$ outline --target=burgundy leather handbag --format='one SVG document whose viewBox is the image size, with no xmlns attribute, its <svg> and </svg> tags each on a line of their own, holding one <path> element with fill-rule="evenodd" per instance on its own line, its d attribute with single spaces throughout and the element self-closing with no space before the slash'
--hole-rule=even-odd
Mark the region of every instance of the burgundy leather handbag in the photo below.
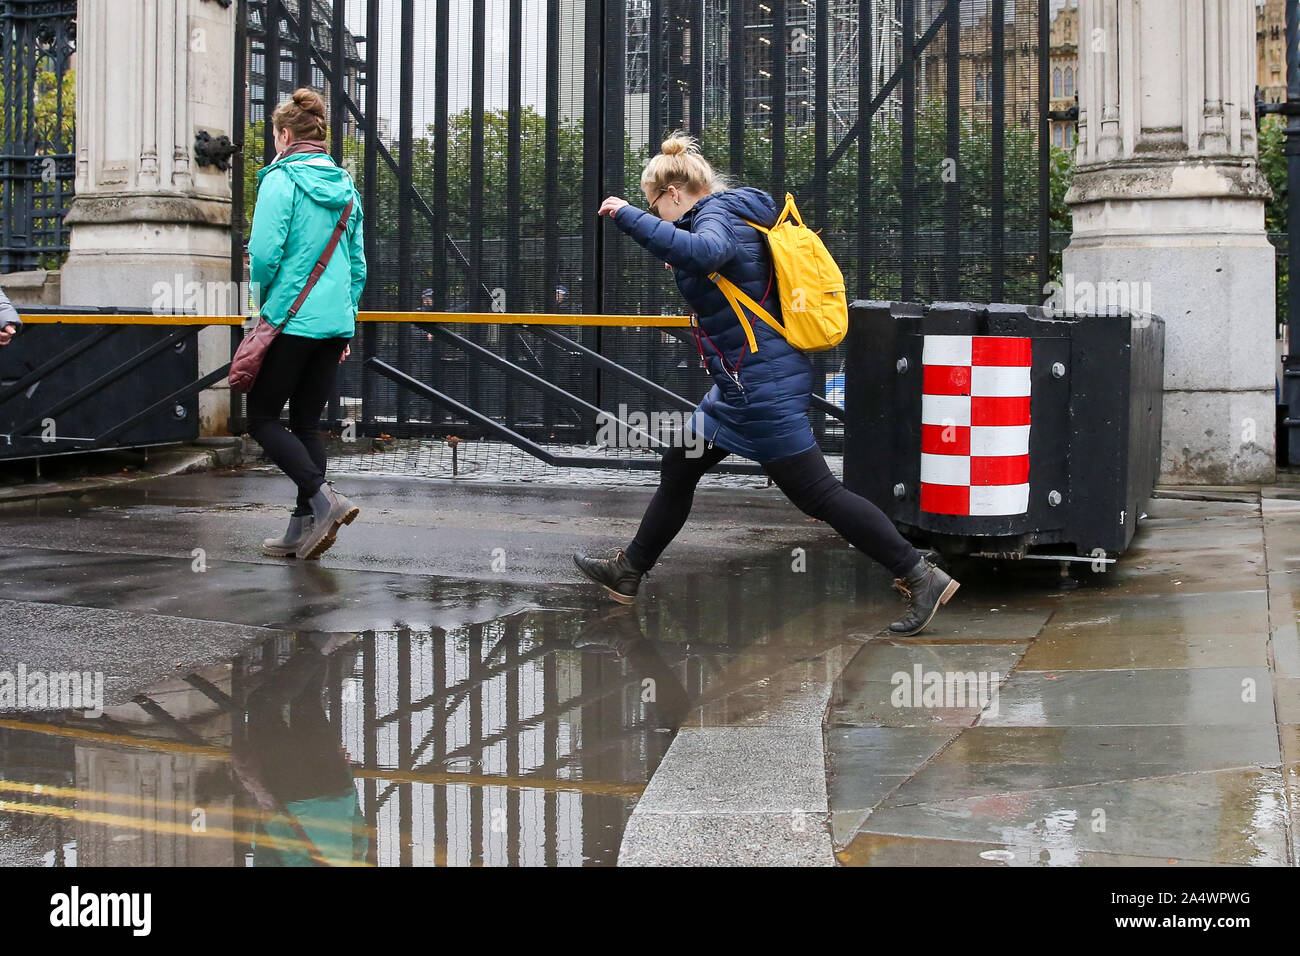
<svg viewBox="0 0 1300 956">
<path fill-rule="evenodd" d="M 327 246 L 312 270 L 303 288 L 289 309 L 286 317 L 280 326 L 273 326 L 264 317 L 259 317 L 257 324 L 241 341 L 231 361 L 228 376 L 229 384 L 232 390 L 244 393 L 251 392 L 266 354 L 275 338 L 296 314 L 325 269 L 345 229 L 353 207 L 353 200 L 349 200 L 332 234 Z"/>
</svg>

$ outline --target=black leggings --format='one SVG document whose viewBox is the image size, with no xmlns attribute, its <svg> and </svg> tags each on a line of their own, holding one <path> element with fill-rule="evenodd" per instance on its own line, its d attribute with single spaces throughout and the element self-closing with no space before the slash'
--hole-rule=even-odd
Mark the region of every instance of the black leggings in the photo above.
<svg viewBox="0 0 1300 956">
<path fill-rule="evenodd" d="M 787 497 L 807 515 L 826 522 L 856 548 L 886 567 L 897 577 L 903 577 L 922 557 L 876 505 L 847 489 L 830 471 L 819 447 L 814 446 L 805 452 L 763 464 L 762 468 Z M 672 448 L 663 455 L 660 485 L 646 511 L 633 542 L 626 549 L 627 560 L 639 570 L 649 570 L 684 525 L 691 509 L 694 492 L 700 478 L 730 453 L 714 445 L 697 457 L 688 457 L 683 447 Z"/>
<path fill-rule="evenodd" d="M 350 339 L 340 338 L 317 339 L 281 333 L 268 350 L 248 399 L 248 432 L 262 447 L 267 455 L 298 486 L 297 503 L 299 513 L 306 513 L 311 499 L 325 481 L 326 455 L 320 436 L 320 418 L 334 388 L 340 355 Z M 287 431 L 280 423 L 280 414 L 288 402 L 290 427 Z"/>
</svg>

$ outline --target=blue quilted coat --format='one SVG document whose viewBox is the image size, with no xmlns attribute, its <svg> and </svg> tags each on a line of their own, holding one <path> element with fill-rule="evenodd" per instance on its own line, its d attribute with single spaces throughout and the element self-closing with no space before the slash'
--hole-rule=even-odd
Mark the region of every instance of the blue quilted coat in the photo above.
<svg viewBox="0 0 1300 956">
<path fill-rule="evenodd" d="M 672 266 L 678 288 L 698 318 L 701 344 L 714 385 L 693 414 L 692 429 L 717 446 L 758 462 L 768 462 L 806 451 L 816 443 L 808 417 L 813 375 L 810 361 L 764 321 L 750 316 L 759 351 L 750 353 L 745 332 L 726 298 L 708 276 L 715 271 L 730 279 L 781 322 L 780 304 L 765 236 L 742 220 L 748 219 L 769 228 L 780 212 L 770 194 L 749 186 L 705 196 L 673 223 L 630 205 L 618 209 L 613 222 L 641 245 Z"/>
</svg>

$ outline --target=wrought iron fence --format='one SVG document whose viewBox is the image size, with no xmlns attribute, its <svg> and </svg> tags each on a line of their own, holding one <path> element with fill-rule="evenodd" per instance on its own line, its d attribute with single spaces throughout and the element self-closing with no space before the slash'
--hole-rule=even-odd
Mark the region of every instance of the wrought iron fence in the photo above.
<svg viewBox="0 0 1300 956">
<path fill-rule="evenodd" d="M 668 131 L 681 128 L 700 139 L 706 156 L 735 184 L 757 185 L 778 196 L 791 190 L 842 265 L 851 295 L 861 298 L 1039 300 L 1050 269 L 1049 0 L 810 0 L 744 5 L 718 0 L 553 0 L 528 8 L 519 0 L 473 0 L 467 17 L 453 17 L 451 3 L 362 0 L 248 0 L 235 107 L 246 141 L 236 165 L 238 237 L 255 200 L 255 171 L 273 155 L 265 120 L 274 105 L 300 84 L 319 88 L 331 106 L 330 145 L 334 159 L 351 170 L 362 192 L 370 273 L 363 308 L 395 310 L 672 314 L 683 305 L 663 267 L 594 213 L 604 195 L 618 194 L 640 204 L 639 173 Z M 461 343 L 395 326 L 366 325 L 359 334 L 362 363 L 344 374 L 332 417 L 354 407 L 363 431 L 437 435 L 475 425 L 377 372 L 376 359 L 541 442 L 591 440 L 596 423 L 530 386 L 521 390 L 506 372 Z M 646 401 L 628 383 L 578 360 L 572 349 L 516 328 L 454 327 L 464 341 L 497 354 L 600 408 Z M 707 387 L 689 348 L 664 330 L 575 328 L 557 330 L 583 347 L 661 383 L 693 403 Z M 816 356 L 820 397 L 834 396 L 844 356 L 837 350 Z M 834 451 L 839 429 L 823 408 L 814 411 L 814 427 Z"/>
<path fill-rule="evenodd" d="M 0 4 L 0 168 L 0 273 L 39 268 L 57 268 L 68 248 L 68 235 L 63 219 L 73 193 L 75 175 L 74 156 L 75 102 L 71 63 L 76 41 L 76 0 L 3 0 Z"/>
</svg>

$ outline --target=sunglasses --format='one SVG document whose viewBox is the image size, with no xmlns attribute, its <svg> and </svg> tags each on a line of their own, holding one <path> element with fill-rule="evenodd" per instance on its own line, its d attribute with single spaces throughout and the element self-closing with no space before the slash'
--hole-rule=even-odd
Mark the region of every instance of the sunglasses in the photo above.
<svg viewBox="0 0 1300 956">
<path fill-rule="evenodd" d="M 662 217 L 657 209 L 658 202 L 669 188 L 678 184 L 673 183 L 663 188 L 649 205 L 649 211 L 661 219 Z"/>
</svg>

